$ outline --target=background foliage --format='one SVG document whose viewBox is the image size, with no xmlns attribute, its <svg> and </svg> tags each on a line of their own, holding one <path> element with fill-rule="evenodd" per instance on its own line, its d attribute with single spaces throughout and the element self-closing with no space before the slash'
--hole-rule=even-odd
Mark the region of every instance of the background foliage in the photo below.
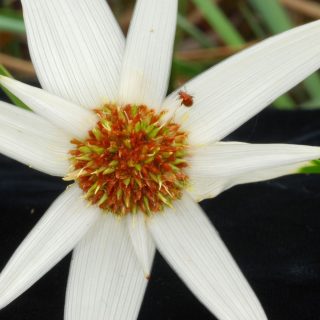
<svg viewBox="0 0 320 320">
<path fill-rule="evenodd" d="M 170 90 L 182 84 L 202 71 L 244 48 L 253 44 L 269 36 L 286 30 L 298 25 L 320 18 L 320 2 L 315 0 L 179 0 L 179 7 L 178 24 L 176 36 L 176 44 L 170 86 Z M 0 0 L 0 63 L 18 79 L 29 82 L 36 82 L 36 76 L 28 52 L 20 1 L 16 0 Z M 320 75 L 317 73 L 308 78 L 300 85 L 274 103 L 275 108 L 292 109 L 302 108 L 307 109 L 320 107 Z M 108 0 L 124 32 L 127 32 L 135 0 Z M 0 68 L 0 73 L 6 73 L 6 71 Z"/>
</svg>

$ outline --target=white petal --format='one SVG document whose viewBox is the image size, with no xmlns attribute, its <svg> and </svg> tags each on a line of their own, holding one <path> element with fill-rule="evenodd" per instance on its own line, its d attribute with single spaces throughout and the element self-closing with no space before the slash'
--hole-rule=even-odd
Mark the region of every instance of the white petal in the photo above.
<svg viewBox="0 0 320 320">
<path fill-rule="evenodd" d="M 187 194 L 182 199 L 174 202 L 175 209 L 170 209 L 161 215 L 155 215 L 148 221 L 148 225 L 160 252 L 201 302 L 220 320 L 263 320 L 267 319 L 256 297 L 216 231 L 200 208 Z"/>
<path fill-rule="evenodd" d="M 75 249 L 70 270 L 65 309 L 65 320 L 107 319 L 120 320 L 133 319 L 137 318 L 144 294 L 146 286 L 148 281 L 144 276 L 141 266 L 136 257 L 126 226 L 126 221 L 122 219 L 117 219 L 111 214 L 106 214 L 100 218 L 94 227 Z"/>
<path fill-rule="evenodd" d="M 264 41 L 230 58 L 205 72 L 189 82 L 169 96 L 164 103 L 165 106 L 174 110 L 179 103 L 178 94 L 179 90 L 183 90 L 194 96 L 194 104 L 191 108 L 180 107 L 177 111 L 177 119 L 187 119 L 183 125 L 186 130 L 190 130 L 190 142 L 200 144 L 220 140 L 267 106 L 279 96 L 297 84 L 320 67 L 320 20 L 291 30 Z"/>
<path fill-rule="evenodd" d="M 244 183 L 253 182 L 271 179 L 285 175 L 294 173 L 309 161 L 320 158 L 320 147 L 316 147 L 300 145 L 278 144 L 251 144 L 235 142 L 220 142 L 208 146 L 197 148 L 194 151 L 188 162 L 190 166 L 188 172 L 191 182 L 190 192 L 195 200 L 199 201 L 205 198 L 216 196 L 221 192 L 235 185 Z"/>
<path fill-rule="evenodd" d="M 96 207 L 86 208 L 85 200 L 81 200 L 82 191 L 77 186 L 72 186 L 61 195 L 51 206 L 34 228 L 17 249 L 3 270 L 0 275 L 0 308 L 4 307 L 30 287 L 48 271 L 68 253 L 88 230 L 92 224 L 96 221 L 101 211 Z"/>
<path fill-rule="evenodd" d="M 35 112 L 45 118 L 50 122 L 60 128 L 69 133 L 74 137 L 84 138 L 87 134 L 87 131 L 93 127 L 97 123 L 97 118 L 93 112 L 85 109 L 75 104 L 49 93 L 44 90 L 34 87 L 4 76 L 0 76 L 0 84 L 4 86 L 19 98 Z"/>
<path fill-rule="evenodd" d="M 135 251 L 138 259 L 144 272 L 146 278 L 149 278 L 154 257 L 156 248 L 153 240 L 147 228 L 144 214 L 139 213 L 134 215 L 128 215 L 126 219 L 127 219 L 127 223 L 128 229 L 132 242 Z"/>
<path fill-rule="evenodd" d="M 144 104 L 155 108 L 159 107 L 167 92 L 171 64 L 177 12 L 177 0 L 139 0 L 136 4 L 132 21 L 130 26 L 122 70 L 119 98 L 120 103 L 131 103 Z"/>
<path fill-rule="evenodd" d="M 60 176 L 65 176 L 70 165 L 68 159 L 68 152 L 71 148 L 70 142 L 71 137 L 57 128 L 47 121 L 32 112 L 26 111 L 1 101 L 0 102 L 0 153 L 10 157 L 40 171 L 53 175 Z"/>
<path fill-rule="evenodd" d="M 192 185 L 189 192 L 195 201 L 201 201 L 205 199 L 212 198 L 218 195 L 224 191 L 236 185 L 274 179 L 281 176 L 295 174 L 301 168 L 307 166 L 310 162 L 301 162 L 293 165 L 283 166 L 276 168 L 271 169 L 267 169 L 263 171 L 257 171 L 253 172 L 249 175 L 242 175 L 238 176 L 233 180 L 227 180 L 223 178 L 216 178 L 216 179 L 204 177 L 197 177 L 192 181 Z"/>
<path fill-rule="evenodd" d="M 97 107 L 107 99 L 114 100 L 117 93 L 121 63 L 124 50 L 124 37 L 105 0 L 54 0 L 22 0 L 24 19 L 26 26 L 30 53 L 42 87 L 50 92 L 81 105 L 88 107 Z"/>
</svg>

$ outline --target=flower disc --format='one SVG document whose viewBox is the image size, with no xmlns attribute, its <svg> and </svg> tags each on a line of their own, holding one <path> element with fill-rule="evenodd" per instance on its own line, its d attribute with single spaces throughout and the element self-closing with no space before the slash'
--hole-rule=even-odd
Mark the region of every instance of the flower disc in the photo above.
<svg viewBox="0 0 320 320">
<path fill-rule="evenodd" d="M 181 197 L 182 193 L 188 182 L 188 178 L 184 170 L 187 165 L 185 158 L 188 149 L 187 134 L 181 130 L 179 125 L 171 121 L 164 123 L 160 121 L 164 113 L 158 114 L 153 110 L 143 105 L 128 105 L 121 107 L 111 104 L 107 104 L 101 109 L 95 111 L 99 118 L 97 125 L 88 133 L 88 137 L 84 140 L 73 139 L 71 142 L 75 145 L 75 149 L 70 151 L 74 171 L 66 177 L 76 180 L 84 192 L 87 199 L 91 204 L 96 204 L 103 210 L 112 212 L 117 215 L 123 215 L 136 212 L 140 210 L 146 214 L 163 210 L 164 206 L 171 206 L 172 201 Z"/>
</svg>

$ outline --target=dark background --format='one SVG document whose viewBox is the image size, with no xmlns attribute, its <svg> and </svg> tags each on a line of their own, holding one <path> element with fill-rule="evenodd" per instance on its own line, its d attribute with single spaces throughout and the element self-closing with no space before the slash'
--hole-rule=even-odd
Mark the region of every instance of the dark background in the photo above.
<svg viewBox="0 0 320 320">
<path fill-rule="evenodd" d="M 214 199 L 201 202 L 202 206 L 214 224 L 258 296 L 270 320 L 320 320 L 320 176 L 297 175 L 266 182 L 237 186 Z M 65 184 L 60 180 L 37 172 L 4 157 L 0 157 L 0 207 L 0 267 L 1 269 L 19 244 L 35 224 L 51 203 L 64 188 Z M 158 254 L 154 264 L 152 276 L 140 314 L 139 320 L 148 319 L 171 319 L 215 319 L 196 299 Z M 230 139 L 253 142 L 282 142 L 320 145 L 320 111 L 297 111 L 291 112 L 268 110 L 263 112 L 233 134 Z M 70 254 L 24 294 L 0 312 L 0 320 L 44 320 L 62 320 L 66 284 L 70 259 Z"/>
</svg>

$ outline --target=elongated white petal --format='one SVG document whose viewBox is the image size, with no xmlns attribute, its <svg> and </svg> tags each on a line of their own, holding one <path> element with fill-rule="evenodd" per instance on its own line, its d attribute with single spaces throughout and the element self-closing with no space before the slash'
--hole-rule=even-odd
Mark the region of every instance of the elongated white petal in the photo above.
<svg viewBox="0 0 320 320">
<path fill-rule="evenodd" d="M 0 76 L 0 84 L 4 86 L 19 98 L 34 111 L 53 124 L 58 127 L 69 133 L 74 137 L 82 138 L 87 135 L 87 131 L 93 127 L 97 121 L 97 118 L 93 112 L 85 109 L 75 104 L 49 93 L 42 89 L 37 88 L 7 77 Z"/>
<path fill-rule="evenodd" d="M 65 309 L 65 320 L 109 319 L 117 320 L 122 319 L 136 319 L 141 305 L 145 290 L 148 281 L 144 276 L 141 266 L 136 257 L 126 226 L 126 221 L 122 219 L 116 219 L 112 214 L 108 214 L 101 217 L 97 223 L 75 249 L 70 270 Z"/>
<path fill-rule="evenodd" d="M 2 126 L 0 129 L 0 152 L 5 155 L 41 172 L 56 176 L 65 176 L 68 171 L 69 164 L 67 150 L 66 146 L 49 139 L 45 139 L 39 135 L 31 134 L 27 131 L 19 130 L 6 126 Z"/>
<path fill-rule="evenodd" d="M 143 270 L 146 278 L 149 278 L 154 257 L 156 248 L 153 240 L 147 228 L 144 214 L 139 213 L 135 215 L 128 215 L 126 219 L 127 219 L 127 223 L 128 229 L 132 242 L 135 252 Z"/>
<path fill-rule="evenodd" d="M 203 199 L 215 196 L 221 192 L 235 185 L 244 183 L 253 182 L 271 179 L 296 172 L 298 168 L 302 167 L 307 161 L 320 158 L 320 147 L 316 147 L 300 145 L 278 144 L 251 144 L 235 142 L 220 142 L 208 146 L 194 149 L 194 153 L 190 158 L 189 176 L 191 180 L 191 185 L 190 192 L 195 200 L 199 201 Z"/>
<path fill-rule="evenodd" d="M 122 70 L 119 98 L 120 103 L 130 103 L 145 104 L 151 107 L 155 108 L 159 107 L 167 92 L 172 56 L 174 38 L 176 25 L 177 7 L 177 0 L 138 0 L 135 9 L 132 21 L 130 26 Z"/>
<path fill-rule="evenodd" d="M 97 107 L 107 99 L 114 100 L 117 94 L 120 70 L 124 47 L 124 39 L 122 33 L 111 12 L 105 0 L 54 0 L 22 0 L 24 19 L 26 26 L 30 53 L 42 87 L 50 92 L 81 105 L 88 107 Z"/>
<path fill-rule="evenodd" d="M 155 215 L 147 222 L 156 243 L 157 247 L 163 256 L 202 303 L 220 320 L 263 320 L 267 319 L 256 297 L 233 259 L 216 231 L 198 205 L 186 194 L 182 199 L 174 202 L 175 209 L 169 209 L 162 215 Z"/>
<path fill-rule="evenodd" d="M 86 208 L 85 200 L 81 200 L 82 191 L 77 186 L 72 186 L 63 193 L 51 206 L 34 228 L 17 249 L 3 270 L 0 275 L 0 308 L 4 307 L 30 287 L 58 262 L 69 252 L 70 252 L 99 216 L 100 210 L 95 207 Z"/>
<path fill-rule="evenodd" d="M 45 119 L 33 112 L 19 108 L 11 104 L 7 103 L 3 101 L 0 101 L 0 119 L 2 126 L 5 125 L 14 128 L 18 130 L 22 130 L 36 135 L 40 135 L 45 138 L 54 140 L 63 144 L 67 141 L 71 139 L 72 136 L 56 127 Z"/>
<path fill-rule="evenodd" d="M 68 171 L 69 163 L 67 154 L 71 147 L 70 141 L 71 137 L 57 128 L 47 121 L 32 112 L 26 111 L 4 102 L 0 101 L 0 153 L 10 157 L 40 171 L 53 175 L 64 176 Z"/>
<path fill-rule="evenodd" d="M 178 90 L 183 90 L 194 96 L 194 105 L 190 108 L 180 107 L 177 111 L 177 119 L 187 119 L 184 123 L 185 129 L 190 130 L 190 142 L 200 144 L 220 140 L 233 131 L 246 121 L 271 103 L 279 96 L 297 84 L 320 67 L 320 20 L 291 30 L 264 41 L 230 58 L 200 75 L 170 95 L 163 104 L 167 107 L 174 109 L 180 102 L 178 98 Z"/>
<path fill-rule="evenodd" d="M 226 190 L 236 185 L 242 184 L 262 181 L 266 180 L 270 180 L 281 176 L 295 174 L 301 168 L 307 166 L 310 162 L 300 162 L 294 165 L 282 166 L 277 168 L 262 170 L 255 171 L 248 174 L 238 176 L 233 180 L 228 180 L 224 178 L 215 178 L 201 177 L 191 178 L 192 182 L 189 192 L 195 201 L 200 201 L 204 199 L 212 198 L 216 196 Z"/>
</svg>

